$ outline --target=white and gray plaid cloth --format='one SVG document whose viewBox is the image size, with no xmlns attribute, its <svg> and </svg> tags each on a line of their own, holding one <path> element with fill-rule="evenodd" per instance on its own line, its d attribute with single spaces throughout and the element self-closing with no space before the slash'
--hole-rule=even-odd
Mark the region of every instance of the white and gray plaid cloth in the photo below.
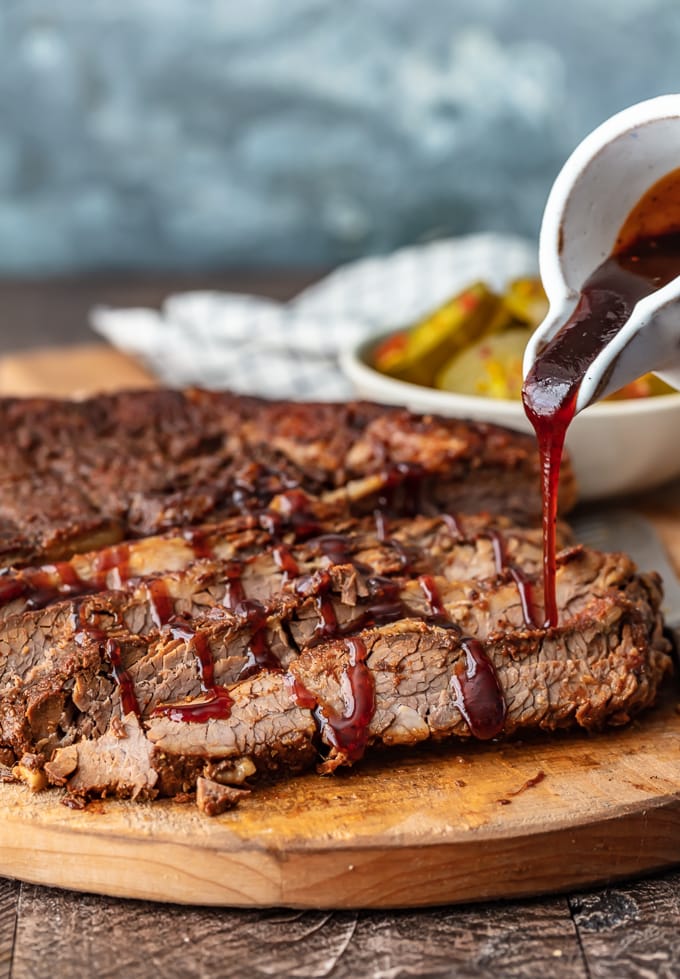
<svg viewBox="0 0 680 979">
<path fill-rule="evenodd" d="M 278 398 L 335 400 L 352 396 L 351 385 L 338 369 L 338 352 L 377 333 L 409 324 L 431 311 L 467 285 L 481 278 L 499 290 L 510 279 L 536 272 L 536 246 L 522 239 L 488 232 L 404 248 L 388 256 L 363 259 L 341 267 L 285 304 L 253 296 L 212 292 L 194 292 L 170 296 L 160 311 L 142 308 L 122 310 L 98 307 L 91 314 L 92 327 L 118 348 L 143 360 L 159 378 L 171 385 L 195 384 Z"/>
</svg>

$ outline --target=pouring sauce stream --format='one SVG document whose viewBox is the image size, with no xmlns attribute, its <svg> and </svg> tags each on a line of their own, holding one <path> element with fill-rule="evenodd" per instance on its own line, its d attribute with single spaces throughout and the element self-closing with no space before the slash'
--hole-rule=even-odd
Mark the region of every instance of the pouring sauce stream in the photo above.
<svg viewBox="0 0 680 979">
<path fill-rule="evenodd" d="M 566 432 L 574 416 L 579 389 L 586 372 L 597 356 L 627 322 L 639 300 L 661 288 L 680 274 L 680 230 L 671 224 L 660 231 L 658 221 L 648 221 L 644 215 L 659 211 L 661 202 L 680 201 L 680 168 L 669 174 L 651 188 L 635 207 L 620 230 L 613 252 L 592 274 L 583 286 L 575 309 L 568 321 L 541 351 L 525 380 L 522 394 L 525 412 L 536 433 L 541 461 L 543 512 L 543 561 L 546 628 L 556 626 L 558 622 L 555 579 L 557 499 L 560 468 Z M 677 218 L 677 208 L 666 212 Z"/>
</svg>

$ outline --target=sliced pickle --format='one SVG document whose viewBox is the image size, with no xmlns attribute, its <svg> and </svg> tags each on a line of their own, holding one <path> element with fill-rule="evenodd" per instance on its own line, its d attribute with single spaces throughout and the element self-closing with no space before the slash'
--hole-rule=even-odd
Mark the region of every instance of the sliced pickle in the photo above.
<svg viewBox="0 0 680 979">
<path fill-rule="evenodd" d="M 511 281 L 503 298 L 506 306 L 512 316 L 522 323 L 535 329 L 545 318 L 548 311 L 548 301 L 541 282 L 538 278 L 524 278 Z"/>
<path fill-rule="evenodd" d="M 383 373 L 393 375 L 398 372 L 405 356 L 408 344 L 408 331 L 400 331 L 391 335 L 379 343 L 373 354 L 374 366 Z"/>
<path fill-rule="evenodd" d="M 405 334 L 401 333 L 388 338 L 379 345 L 374 354 L 374 364 L 378 370 L 399 379 L 426 386 L 432 386 L 437 372 L 443 363 L 447 362 L 456 354 L 480 337 L 505 328 L 512 321 L 500 298 L 482 283 L 476 283 L 452 299 L 416 325 Z"/>
<path fill-rule="evenodd" d="M 513 400 L 521 398 L 522 379 L 522 364 L 525 347 L 531 334 L 530 329 L 514 327 L 499 334 L 483 338 L 450 360 L 437 376 L 436 387 L 458 393 L 500 399 Z"/>
<path fill-rule="evenodd" d="M 413 383 L 464 394 L 503 399 L 519 399 L 521 395 L 523 353 L 531 333 L 544 319 L 548 311 L 548 302 L 540 280 L 536 278 L 521 278 L 510 283 L 503 295 L 496 295 L 482 281 L 472 285 L 409 329 L 394 333 L 378 344 L 373 355 L 374 366 L 384 374 Z M 650 397 L 672 393 L 673 389 L 653 375 L 648 374 L 611 395 L 607 400 L 617 400 Z"/>
</svg>

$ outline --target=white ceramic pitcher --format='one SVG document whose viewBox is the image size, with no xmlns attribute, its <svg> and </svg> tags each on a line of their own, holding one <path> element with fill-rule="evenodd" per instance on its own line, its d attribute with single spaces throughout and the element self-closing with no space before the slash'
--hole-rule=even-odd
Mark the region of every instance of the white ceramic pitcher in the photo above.
<svg viewBox="0 0 680 979">
<path fill-rule="evenodd" d="M 548 316 L 534 334 L 525 352 L 524 369 L 526 375 L 543 345 L 555 335 L 574 310 L 582 285 L 612 252 L 619 231 L 634 206 L 657 181 L 680 166 L 680 93 L 641 102 L 611 117 L 588 136 L 570 156 L 553 185 L 545 209 L 540 235 L 539 256 L 540 275 L 550 303 Z M 576 412 L 651 370 L 680 390 L 680 275 L 662 288 L 640 300 L 624 327 L 601 351 L 586 373 L 577 398 Z"/>
</svg>

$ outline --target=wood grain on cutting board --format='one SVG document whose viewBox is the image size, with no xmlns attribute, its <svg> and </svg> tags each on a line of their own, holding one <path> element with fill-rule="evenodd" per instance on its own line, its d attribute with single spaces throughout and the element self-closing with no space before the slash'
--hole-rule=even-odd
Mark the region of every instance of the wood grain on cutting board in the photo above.
<svg viewBox="0 0 680 979">
<path fill-rule="evenodd" d="M 56 349 L 41 349 L 30 352 L 0 357 L 0 396 L 33 396 L 46 395 L 59 397 L 84 396 L 103 391 L 155 387 L 158 382 L 140 363 L 102 343 Z"/>
<path fill-rule="evenodd" d="M 167 801 L 153 803 L 97 802 L 80 812 L 64 808 L 57 790 L 33 795 L 24 786 L 0 785 L 0 874 L 41 883 L 108 894 L 185 903 L 251 906 L 340 907 L 418 906 L 561 890 L 649 871 L 680 862 L 680 724 L 675 686 L 670 684 L 661 705 L 626 728 L 592 736 L 580 733 L 502 743 L 426 747 L 407 752 L 374 753 L 353 771 L 326 778 L 310 774 L 271 786 L 261 786 L 234 811 L 212 820 L 201 816 L 193 806 Z M 154 381 L 140 366 L 103 346 L 11 357 L 0 362 L 0 394 L 57 394 L 149 385 Z M 680 567 L 680 509 L 674 489 L 649 496 L 640 504 L 655 517 Z"/>
</svg>

